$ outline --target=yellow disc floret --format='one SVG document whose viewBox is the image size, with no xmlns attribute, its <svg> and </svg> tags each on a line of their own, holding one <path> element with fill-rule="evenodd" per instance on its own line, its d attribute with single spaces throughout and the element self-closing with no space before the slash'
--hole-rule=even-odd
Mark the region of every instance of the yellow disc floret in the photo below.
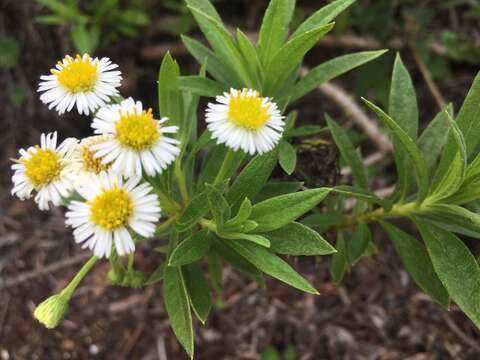
<svg viewBox="0 0 480 360">
<path fill-rule="evenodd" d="M 25 175 L 35 187 L 39 187 L 47 185 L 59 175 L 62 168 L 59 155 L 55 152 L 49 149 L 43 149 L 36 145 L 36 152 L 30 152 L 31 157 L 27 159 L 19 159 L 25 165 Z"/>
<path fill-rule="evenodd" d="M 160 136 L 157 121 L 153 118 L 152 109 L 148 109 L 148 111 L 143 110 L 140 114 L 136 110 L 131 113 L 123 113 L 120 118 L 120 119 L 116 124 L 116 134 L 118 139 L 121 144 L 139 151 L 150 147 L 157 141 Z"/>
<path fill-rule="evenodd" d="M 91 221 L 107 230 L 111 230 L 117 228 L 126 224 L 133 212 L 133 203 L 128 193 L 124 190 L 118 187 L 113 187 L 113 188 L 105 190 L 90 201 L 90 217 Z"/>
<path fill-rule="evenodd" d="M 236 125 L 251 131 L 259 130 L 270 118 L 268 110 L 268 106 L 263 105 L 263 98 L 259 96 L 258 92 L 251 94 L 246 93 L 249 91 L 245 89 L 231 97 L 228 106 L 228 118 Z"/>
<path fill-rule="evenodd" d="M 102 163 L 102 157 L 95 157 L 95 152 L 90 149 L 94 145 L 100 144 L 109 138 L 105 136 L 93 136 L 83 139 L 80 145 L 80 153 L 84 170 L 97 174 L 103 171 L 107 170 L 111 167 L 111 163 L 106 164 Z"/>
<path fill-rule="evenodd" d="M 67 63 L 59 62 L 60 70 L 56 69 L 52 70 L 52 73 L 57 76 L 57 80 L 64 88 L 73 93 L 92 91 L 98 79 L 97 66 L 89 55 L 82 57 L 78 54 L 75 59 L 70 56 L 66 56 Z"/>
</svg>

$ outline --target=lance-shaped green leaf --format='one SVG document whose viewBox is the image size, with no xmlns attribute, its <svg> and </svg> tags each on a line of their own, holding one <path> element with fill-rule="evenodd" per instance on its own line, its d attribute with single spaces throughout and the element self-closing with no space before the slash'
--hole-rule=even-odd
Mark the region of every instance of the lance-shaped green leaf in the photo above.
<svg viewBox="0 0 480 360">
<path fill-rule="evenodd" d="M 176 61 L 171 56 L 169 52 L 163 58 L 159 73 L 158 86 L 158 95 L 160 111 L 160 115 L 163 117 L 168 117 L 170 124 L 179 125 L 183 118 L 183 98 L 177 86 L 177 80 L 180 75 L 180 70 Z"/>
<path fill-rule="evenodd" d="M 333 212 L 329 212 L 321 213 L 320 212 L 309 215 L 301 219 L 301 223 L 315 230 L 320 233 L 323 233 L 334 226 L 339 225 L 345 220 L 344 216 L 340 213 L 331 211 Z"/>
<path fill-rule="evenodd" d="M 209 250 L 211 245 L 211 241 L 210 236 L 207 229 L 204 229 L 188 237 L 184 240 L 179 243 L 172 252 L 169 259 L 169 266 L 179 266 L 192 263 L 200 259 L 207 254 Z"/>
<path fill-rule="evenodd" d="M 440 227 L 453 232 L 476 238 L 480 238 L 480 215 L 460 206 L 451 204 L 433 204 L 424 207 L 418 217 L 426 218 L 435 223 Z"/>
<path fill-rule="evenodd" d="M 427 164 L 430 173 L 433 173 L 438 159 L 447 140 L 450 127 L 449 119 L 445 111 L 440 111 L 428 125 L 417 140 L 417 144 L 421 150 Z M 446 109 L 449 114 L 453 114 L 453 109 L 451 104 L 449 104 Z"/>
<path fill-rule="evenodd" d="M 416 176 L 418 192 L 417 197 L 417 202 L 420 203 L 426 198 L 429 187 L 429 176 L 427 169 L 427 165 L 424 158 L 416 144 L 408 134 L 389 116 L 381 109 L 366 99 L 362 98 L 366 105 L 376 113 L 379 119 L 389 127 L 394 138 L 397 139 L 399 144 L 402 144 L 404 149 L 410 158 Z"/>
<path fill-rule="evenodd" d="M 272 56 L 274 54 L 279 50 L 286 38 L 288 31 L 288 26 L 292 18 L 295 6 L 295 0 L 271 0 L 269 4 L 264 16 L 260 30 L 257 46 L 258 53 L 263 63 L 267 64 Z"/>
<path fill-rule="evenodd" d="M 425 245 L 413 237 L 394 226 L 385 222 L 380 223 L 387 233 L 389 238 L 393 243 L 396 251 L 410 274 L 419 287 L 433 299 L 445 308 L 449 308 L 449 297 L 448 293 L 436 274 Z"/>
<path fill-rule="evenodd" d="M 232 240 L 226 244 L 263 272 L 288 284 L 291 286 L 303 291 L 314 294 L 318 294 L 317 290 L 306 280 L 288 265 L 284 260 L 273 254 L 263 247 L 252 243 L 236 240 Z"/>
<path fill-rule="evenodd" d="M 273 94 L 291 75 L 297 68 L 305 55 L 319 40 L 322 37 L 333 28 L 333 24 L 326 24 L 308 31 L 289 41 L 273 56 L 271 61 L 265 65 L 266 76 L 265 83 L 265 87 L 264 91 L 266 95 Z"/>
<path fill-rule="evenodd" d="M 332 190 L 328 188 L 317 188 L 279 196 L 261 202 L 254 205 L 252 211 L 250 218 L 259 224 L 255 231 L 259 233 L 272 231 L 282 227 L 295 220 L 299 217 L 306 213 L 319 204 L 327 195 Z"/>
<path fill-rule="evenodd" d="M 194 340 L 192 322 L 189 299 L 184 280 L 180 268 L 174 267 L 165 267 L 163 294 L 165 308 L 170 320 L 170 324 L 178 340 L 182 345 L 186 351 L 189 357 L 193 359 L 194 347 Z"/>
<path fill-rule="evenodd" d="M 367 177 L 366 170 L 363 163 L 355 149 L 354 145 L 353 145 L 345 131 L 334 121 L 327 115 L 325 115 L 328 126 L 331 132 L 335 142 L 343 158 L 350 167 L 352 171 L 353 177 L 354 182 L 358 188 L 364 189 L 368 189 L 368 182 Z"/>
<path fill-rule="evenodd" d="M 272 252 L 288 255 L 324 255 L 331 254 L 336 252 L 335 248 L 331 245 L 319 234 L 317 232 L 302 224 L 297 222 L 292 222 L 279 229 L 269 232 L 263 234 L 266 238 L 270 240 L 270 247 Z"/>
<path fill-rule="evenodd" d="M 348 269 L 348 254 L 343 232 L 339 231 L 338 230 L 336 243 L 335 247 L 337 251 L 332 257 L 329 270 L 332 281 L 338 284 L 342 281 L 345 274 Z"/>
<path fill-rule="evenodd" d="M 341 185 L 333 188 L 331 193 L 334 193 L 350 197 L 353 197 L 357 199 L 366 201 L 370 203 L 378 204 L 383 207 L 387 210 L 390 210 L 392 206 L 392 202 L 387 199 L 383 199 L 368 191 L 358 188 L 350 186 L 345 185 Z"/>
<path fill-rule="evenodd" d="M 389 101 L 389 114 L 396 123 L 412 140 L 416 140 L 418 128 L 418 108 L 415 90 L 409 73 L 402 61 L 398 52 L 394 64 L 391 83 Z M 397 190 L 402 201 L 408 195 L 414 182 L 414 179 L 411 173 L 409 155 L 403 151 L 403 143 L 395 136 L 393 140 L 394 150 L 394 154 L 398 177 Z"/>
<path fill-rule="evenodd" d="M 210 191 L 207 192 L 207 198 L 210 209 L 217 227 L 217 230 L 220 231 L 223 229 L 224 222 L 230 219 L 230 207 L 228 203 L 220 191 L 219 191 L 213 186 L 207 183 L 207 187 Z"/>
<path fill-rule="evenodd" d="M 243 223 L 249 218 L 252 211 L 252 206 L 251 201 L 247 198 L 245 198 L 241 204 L 236 216 L 226 222 L 225 226 L 226 228 L 230 227 L 234 227 L 242 224 Z"/>
<path fill-rule="evenodd" d="M 431 260 L 436 273 L 452 298 L 467 316 L 474 322 L 477 327 L 480 327 L 480 269 L 477 261 L 463 242 L 453 234 L 434 225 L 417 219 L 416 223 L 422 235 Z"/>
<path fill-rule="evenodd" d="M 297 156 L 295 148 L 287 141 L 281 138 L 278 148 L 279 148 L 278 153 L 278 157 L 279 163 L 283 170 L 289 175 L 293 173 L 295 169 L 297 160 Z"/>
<path fill-rule="evenodd" d="M 161 263 L 163 264 L 160 264 L 144 283 L 144 286 L 149 286 L 157 283 L 163 280 L 164 276 L 165 263 Z"/>
<path fill-rule="evenodd" d="M 244 168 L 237 177 L 235 181 L 226 195 L 228 202 L 232 205 L 232 209 L 237 208 L 245 197 L 251 199 L 260 191 L 267 181 L 271 174 L 277 162 L 277 150 L 273 150 L 269 152 L 261 155 L 256 155 Z"/>
<path fill-rule="evenodd" d="M 218 13 L 213 5 L 210 0 L 185 0 L 186 4 L 191 7 L 198 9 L 208 15 L 214 19 L 219 23 L 222 24 L 222 20 Z"/>
<path fill-rule="evenodd" d="M 259 245 L 268 248 L 271 246 L 269 239 L 261 235 L 257 234 L 248 234 L 237 232 L 219 232 L 218 236 L 225 239 L 236 240 L 245 240 Z"/>
<path fill-rule="evenodd" d="M 192 309 L 199 320 L 204 324 L 206 321 L 212 306 L 212 302 L 210 290 L 201 268 L 198 263 L 194 263 L 182 267 L 182 272 Z"/>
<path fill-rule="evenodd" d="M 197 95 L 207 97 L 215 97 L 222 94 L 226 89 L 226 87 L 216 81 L 199 76 L 183 76 L 178 78 L 178 85 L 181 90 L 190 92 Z"/>
<path fill-rule="evenodd" d="M 437 201 L 453 194 L 460 188 L 464 181 L 467 167 L 467 160 L 466 145 L 464 137 L 457 124 L 451 119 L 449 114 L 445 112 L 451 126 L 450 131 L 452 134 L 455 141 L 456 148 L 456 152 L 452 162 L 446 163 L 444 162 L 449 158 L 443 156 L 439 164 L 432 182 L 430 199 L 433 201 Z"/>
<path fill-rule="evenodd" d="M 464 136 L 467 150 L 467 157 L 469 163 L 472 158 L 478 154 L 480 143 L 480 108 L 478 104 L 480 103 L 480 73 L 478 73 L 472 85 L 456 119 L 456 122 Z M 445 160 L 441 159 L 446 163 L 451 163 L 456 155 L 457 149 L 452 133 L 447 142 L 443 156 Z"/>
<path fill-rule="evenodd" d="M 334 20 L 336 16 L 356 1 L 354 0 L 336 0 L 318 10 L 301 24 L 291 36 L 291 38 L 295 38 L 308 31 L 321 25 L 326 24 Z"/>
<path fill-rule="evenodd" d="M 192 56 L 201 64 L 207 59 L 207 72 L 218 81 L 227 86 L 238 87 L 242 86 L 242 81 L 238 79 L 235 73 L 228 65 L 224 63 L 217 57 L 215 53 L 198 41 L 184 35 L 181 35 L 182 41 Z"/>
<path fill-rule="evenodd" d="M 229 64 L 231 68 L 235 70 L 247 86 L 252 86 L 252 80 L 248 71 L 245 63 L 229 32 L 226 29 L 218 20 L 210 16 L 199 9 L 191 6 L 188 6 L 209 43 L 223 63 Z"/>
<path fill-rule="evenodd" d="M 354 230 L 349 241 L 346 243 L 347 255 L 348 264 L 353 265 L 361 259 L 365 254 L 372 239 L 371 233 L 368 224 L 359 224 Z"/>
<path fill-rule="evenodd" d="M 291 92 L 291 102 L 292 102 L 302 97 L 322 84 L 339 76 L 355 68 L 375 59 L 389 50 L 378 50 L 376 51 L 364 51 L 345 55 L 332 59 L 313 68 L 295 85 Z"/>
<path fill-rule="evenodd" d="M 245 62 L 251 77 L 253 81 L 254 88 L 260 91 L 263 90 L 261 86 L 263 77 L 264 76 L 263 67 L 258 57 L 257 52 L 255 48 L 248 37 L 239 29 L 237 29 L 237 40 L 238 48 Z"/>
<path fill-rule="evenodd" d="M 212 150 L 208 152 L 204 159 L 203 163 L 204 165 L 199 178 L 197 182 L 199 190 L 204 188 L 206 183 L 214 183 L 226 156 L 229 149 L 222 145 L 220 146 L 214 146 Z M 242 163 L 245 157 L 245 153 L 242 151 L 237 151 L 233 152 L 230 152 L 230 157 L 226 167 L 224 169 L 223 178 L 227 179 L 231 177 Z"/>
<path fill-rule="evenodd" d="M 287 138 L 296 137 L 310 136 L 319 134 L 328 130 L 328 128 L 316 125 L 305 125 L 289 130 L 291 131 L 285 132 L 284 133 L 284 138 L 289 139 Z"/>
<path fill-rule="evenodd" d="M 272 181 L 265 184 L 259 193 L 254 197 L 254 204 L 268 199 L 274 197 L 285 194 L 297 192 L 302 186 L 304 182 L 282 182 Z"/>
<path fill-rule="evenodd" d="M 218 238 L 216 238 L 214 242 L 214 249 L 226 262 L 230 263 L 233 267 L 242 272 L 256 279 L 260 279 L 261 275 L 260 271 L 251 263 L 239 254 L 232 248 L 226 245 L 227 242 Z"/>
</svg>

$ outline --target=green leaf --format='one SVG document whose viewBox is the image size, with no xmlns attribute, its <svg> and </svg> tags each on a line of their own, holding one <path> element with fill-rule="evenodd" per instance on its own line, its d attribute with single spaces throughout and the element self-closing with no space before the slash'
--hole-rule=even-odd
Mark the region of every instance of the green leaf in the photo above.
<svg viewBox="0 0 480 360">
<path fill-rule="evenodd" d="M 226 90 L 225 86 L 221 84 L 216 81 L 200 76 L 182 76 L 178 78 L 178 85 L 180 89 L 184 91 L 188 91 L 200 96 L 209 97 L 215 97 L 224 93 Z"/>
<path fill-rule="evenodd" d="M 346 196 L 357 198 L 357 199 L 366 201 L 370 203 L 378 204 L 388 210 L 392 208 L 392 202 L 387 199 L 383 199 L 368 191 L 350 186 L 342 185 L 333 188 L 331 193 L 334 193 Z"/>
<path fill-rule="evenodd" d="M 237 177 L 226 196 L 228 202 L 232 205 L 232 209 L 236 209 L 245 198 L 252 199 L 260 191 L 267 181 L 271 174 L 277 162 L 277 150 L 273 150 L 261 155 L 256 155 L 244 168 Z"/>
<path fill-rule="evenodd" d="M 283 139 L 281 139 L 278 146 L 279 148 L 278 153 L 278 157 L 279 163 L 283 170 L 289 175 L 293 173 L 295 169 L 297 160 L 297 156 L 295 148 L 287 141 Z"/>
<path fill-rule="evenodd" d="M 187 291 L 193 311 L 199 320 L 204 324 L 205 324 L 212 306 L 212 301 L 209 287 L 202 270 L 198 263 L 190 264 L 181 268 Z"/>
<path fill-rule="evenodd" d="M 211 75 L 214 78 L 226 86 L 236 87 L 240 87 L 242 83 L 235 74 L 235 73 L 228 65 L 223 63 L 211 50 L 198 41 L 181 34 L 182 40 L 185 46 L 193 57 L 200 63 L 203 63 L 204 59 L 207 58 L 207 70 Z M 199 87 L 199 84 L 194 84 Z"/>
<path fill-rule="evenodd" d="M 396 251 L 410 274 L 419 287 L 433 299 L 445 308 L 449 308 L 449 297 L 448 293 L 439 279 L 435 271 L 426 248 L 423 243 L 389 223 L 384 222 L 380 223 L 393 243 Z"/>
<path fill-rule="evenodd" d="M 343 158 L 350 167 L 352 171 L 354 182 L 357 187 L 363 189 L 368 189 L 368 183 L 366 170 L 362 161 L 356 151 L 354 146 L 346 133 L 340 126 L 327 115 L 326 116 L 326 120 L 335 142 L 338 147 L 341 154 Z"/>
<path fill-rule="evenodd" d="M 365 51 L 344 55 L 330 60 L 317 66 L 309 71 L 301 80 L 297 82 L 291 92 L 291 102 L 296 100 L 315 89 L 322 84 L 339 76 L 353 69 L 377 58 L 384 54 L 387 50 L 379 50 L 375 51 Z"/>
<path fill-rule="evenodd" d="M 243 81 L 246 86 L 251 87 L 253 86 L 251 78 L 243 59 L 230 34 L 223 25 L 216 19 L 210 16 L 199 9 L 191 6 L 188 6 L 209 43 L 214 50 L 216 54 L 222 62 L 229 65 L 239 76 Z"/>
<path fill-rule="evenodd" d="M 221 193 L 213 186 L 207 183 L 207 187 L 209 190 L 207 193 L 207 198 L 210 209 L 217 227 L 217 230 L 220 231 L 223 229 L 224 222 L 230 219 L 230 207 L 228 203 Z"/>
<path fill-rule="evenodd" d="M 236 240 L 232 240 L 226 244 L 233 249 L 256 267 L 263 272 L 300 290 L 314 294 L 318 294 L 317 290 L 313 288 L 307 280 L 306 280 L 290 267 L 286 262 L 263 247 L 252 243 Z"/>
<path fill-rule="evenodd" d="M 222 176 L 224 180 L 232 177 L 237 169 L 242 164 L 245 157 L 245 153 L 241 151 L 233 151 L 223 145 L 218 145 L 213 147 L 212 151 L 210 151 L 204 159 L 204 166 L 200 175 L 200 179 L 197 181 L 198 189 L 203 189 L 206 183 L 214 183 L 221 167 L 228 152 L 230 152 L 230 158 Z"/>
<path fill-rule="evenodd" d="M 378 118 L 390 128 L 393 137 L 398 140 L 398 143 L 403 145 L 404 149 L 410 158 L 411 164 L 415 171 L 417 182 L 418 191 L 417 198 L 417 202 L 420 203 L 425 199 L 428 193 L 430 176 L 427 170 L 427 165 L 423 156 L 416 144 L 408 134 L 389 116 L 385 112 L 375 105 L 367 100 L 362 98 L 366 105 L 377 114 Z"/>
<path fill-rule="evenodd" d="M 367 224 L 359 224 L 355 229 L 352 234 L 350 241 L 346 244 L 348 264 L 353 265 L 360 260 L 362 256 L 367 252 L 368 246 L 372 240 L 370 230 Z"/>
<path fill-rule="evenodd" d="M 347 250 L 345 240 L 342 232 L 340 230 L 337 234 L 337 239 L 335 247 L 337 251 L 332 257 L 330 265 L 330 274 L 332 281 L 338 284 L 343 280 L 345 273 L 348 269 Z"/>
<path fill-rule="evenodd" d="M 257 46 L 258 53 L 263 63 L 268 64 L 272 56 L 280 49 L 286 38 L 288 31 L 288 26 L 292 18 L 295 6 L 295 0 L 271 0 L 269 4 L 264 16 L 260 30 Z"/>
<path fill-rule="evenodd" d="M 464 181 L 467 167 L 467 157 L 465 140 L 457 124 L 451 119 L 449 114 L 445 111 L 445 115 L 449 120 L 451 126 L 450 131 L 452 134 L 455 141 L 456 149 L 456 153 L 452 162 L 446 163 L 445 162 L 448 158 L 443 156 L 438 166 L 432 182 L 430 200 L 433 201 L 437 201 L 453 194 L 460 188 Z"/>
<path fill-rule="evenodd" d="M 259 279 L 261 274 L 259 270 L 253 265 L 243 257 L 230 247 L 226 245 L 227 242 L 217 238 L 214 242 L 214 246 L 215 250 L 223 259 L 229 263 L 235 268 L 240 271 L 256 279 Z"/>
<path fill-rule="evenodd" d="M 218 233 L 218 236 L 225 239 L 236 240 L 246 240 L 264 247 L 269 248 L 271 244 L 270 243 L 269 239 L 261 235 L 255 234 L 248 234 L 236 232 L 220 232 L 222 233 Z"/>
<path fill-rule="evenodd" d="M 267 95 L 272 95 L 289 77 L 297 68 L 305 55 L 319 40 L 323 36 L 333 28 L 333 23 L 331 24 L 323 25 L 315 28 L 291 40 L 290 40 L 277 51 L 270 62 L 265 65 L 266 75 L 264 93 Z"/>
<path fill-rule="evenodd" d="M 165 308 L 170 320 L 170 324 L 178 340 L 182 345 L 186 351 L 189 357 L 193 359 L 194 347 L 194 337 L 193 333 L 192 320 L 188 295 L 182 274 L 180 268 L 172 267 L 166 267 L 165 270 L 163 293 Z"/>
<path fill-rule="evenodd" d="M 274 197 L 285 194 L 296 192 L 303 186 L 303 182 L 280 182 L 272 181 L 265 184 L 258 194 L 254 197 L 254 204 L 268 199 Z"/>
<path fill-rule="evenodd" d="M 158 93 L 160 112 L 161 117 L 169 117 L 169 124 L 178 126 L 181 124 L 183 117 L 183 97 L 178 88 L 177 83 L 180 73 L 179 67 L 176 61 L 171 56 L 169 52 L 163 58 L 159 73 L 158 86 Z"/>
<path fill-rule="evenodd" d="M 480 238 L 480 215 L 458 205 L 446 204 L 432 204 L 421 208 L 423 209 L 418 215 L 418 216 L 429 219 L 431 222 L 435 222 L 438 226 L 450 231 L 476 238 Z"/>
<path fill-rule="evenodd" d="M 246 221 L 249 218 L 252 211 L 252 206 L 251 201 L 247 198 L 245 198 L 241 204 L 236 216 L 226 222 L 225 227 L 226 228 L 230 227 L 234 227 L 240 225 Z"/>
<path fill-rule="evenodd" d="M 266 238 L 270 240 L 270 247 L 272 252 L 288 255 L 325 255 L 335 253 L 336 251 L 330 244 L 315 231 L 300 223 L 296 222 L 292 222 L 279 229 L 269 232 L 263 234 Z"/>
<path fill-rule="evenodd" d="M 339 225 L 345 220 L 342 214 L 337 212 L 331 212 L 319 213 L 315 213 L 307 216 L 301 220 L 301 223 L 315 230 L 320 233 L 324 233 L 327 230 L 334 226 Z"/>
<path fill-rule="evenodd" d="M 239 29 L 237 29 L 237 43 L 241 54 L 250 74 L 250 78 L 253 79 L 253 85 L 255 89 L 262 90 L 262 79 L 264 75 L 263 67 L 258 57 L 257 52 L 255 48 L 250 41 L 250 39 Z"/>
<path fill-rule="evenodd" d="M 287 132 L 284 132 L 284 138 L 299 137 L 316 135 L 326 131 L 329 128 L 319 126 L 317 125 L 304 125 L 306 126 L 301 126 L 293 129 Z"/>
<path fill-rule="evenodd" d="M 193 7 L 201 11 L 216 20 L 217 22 L 222 23 L 222 21 L 218 13 L 212 3 L 208 0 L 185 0 L 186 4 L 191 7 Z"/>
<path fill-rule="evenodd" d="M 160 264 L 144 283 L 144 286 L 149 286 L 157 283 L 163 280 L 164 276 L 164 273 L 165 263 L 161 263 L 163 264 Z"/>
<path fill-rule="evenodd" d="M 184 240 L 180 242 L 172 252 L 169 259 L 169 266 L 179 266 L 192 263 L 200 259 L 207 254 L 210 248 L 211 244 L 210 237 L 207 230 L 203 229 L 188 237 Z"/>
<path fill-rule="evenodd" d="M 431 260 L 436 273 L 452 298 L 467 316 L 474 322 L 477 327 L 480 327 L 480 268 L 475 258 L 466 246 L 459 238 L 447 231 L 443 230 L 432 224 L 417 220 L 415 220 L 424 240 Z"/>
<path fill-rule="evenodd" d="M 318 10 L 301 24 L 300 25 L 291 36 L 290 39 L 300 36 L 304 33 L 313 29 L 317 27 L 328 23 L 335 19 L 335 17 L 357 0 L 336 0 Z"/>
<path fill-rule="evenodd" d="M 312 189 L 290 194 L 282 195 L 263 201 L 254 205 L 252 210 L 251 219 L 260 225 L 254 230 L 259 233 L 272 231 L 282 227 L 295 220 L 313 208 L 321 202 L 331 190 L 327 188 L 320 188 L 316 189 Z"/>
<path fill-rule="evenodd" d="M 433 173 L 438 159 L 447 140 L 450 127 L 449 119 L 445 112 L 441 110 L 429 124 L 417 141 L 417 143 L 424 157 L 428 167 L 429 173 Z M 452 105 L 448 105 L 446 110 L 451 114 L 453 112 Z"/>
<path fill-rule="evenodd" d="M 70 34 L 73 44 L 77 52 L 81 54 L 87 53 L 91 54 L 94 53 L 98 45 L 100 33 L 98 27 L 93 26 L 88 29 L 84 24 L 80 24 L 72 27 Z"/>
<path fill-rule="evenodd" d="M 396 123 L 412 140 L 416 140 L 418 128 L 418 108 L 415 90 L 410 75 L 404 65 L 398 52 L 394 64 L 391 83 L 389 101 L 389 114 Z M 401 140 L 394 136 L 393 142 L 394 148 L 394 154 L 398 177 L 397 190 L 402 201 L 408 195 L 414 182 L 411 172 L 411 167 L 408 153 L 403 152 L 403 144 Z"/>
</svg>

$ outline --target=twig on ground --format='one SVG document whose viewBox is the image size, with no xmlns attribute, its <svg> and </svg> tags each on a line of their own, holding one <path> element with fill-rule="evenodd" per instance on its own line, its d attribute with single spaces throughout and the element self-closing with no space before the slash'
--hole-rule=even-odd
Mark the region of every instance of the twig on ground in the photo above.
<svg viewBox="0 0 480 360">
<path fill-rule="evenodd" d="M 161 335 L 160 334 L 157 338 L 157 350 L 158 360 L 168 360 L 167 353 L 166 354 L 165 340 L 163 336 Z"/>
<path fill-rule="evenodd" d="M 437 104 L 439 108 L 439 110 L 443 110 L 446 106 L 446 102 L 444 98 L 439 89 L 435 83 L 428 68 L 423 61 L 420 56 L 415 46 L 416 45 L 411 44 L 410 47 L 413 57 L 424 80 L 429 90 Z"/>
<path fill-rule="evenodd" d="M 135 329 L 132 335 L 128 337 L 128 339 L 126 343 L 122 349 L 119 359 L 130 359 L 129 355 L 130 353 L 133 349 L 138 341 L 139 338 L 145 328 L 145 321 L 142 320 Z"/>
<path fill-rule="evenodd" d="M 89 252 L 85 252 L 58 262 L 55 262 L 46 266 L 42 268 L 22 273 L 18 275 L 13 278 L 2 280 L 0 278 L 0 289 L 12 287 L 22 283 L 42 276 L 46 274 L 55 272 L 64 268 L 66 268 L 81 262 L 91 257 L 93 255 Z"/>
<path fill-rule="evenodd" d="M 480 345 L 473 339 L 467 336 L 457 325 L 450 317 L 448 314 L 443 312 L 442 316 L 445 322 L 450 329 L 467 345 L 480 352 Z"/>
</svg>

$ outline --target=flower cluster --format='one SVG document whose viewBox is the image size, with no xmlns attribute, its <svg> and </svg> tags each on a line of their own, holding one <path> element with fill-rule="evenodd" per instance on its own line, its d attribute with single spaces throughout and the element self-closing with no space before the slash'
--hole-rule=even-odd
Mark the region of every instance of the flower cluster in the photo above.
<svg viewBox="0 0 480 360">
<path fill-rule="evenodd" d="M 174 137 L 178 130 L 177 126 L 167 125 L 169 118 L 155 119 L 151 108 L 146 109 L 141 102 L 129 98 L 122 100 L 117 89 L 121 84 L 122 77 L 117 65 L 108 58 L 93 58 L 86 54 L 73 57 L 67 56 L 52 69 L 50 75 L 42 76 L 38 91 L 42 93 L 39 99 L 62 115 L 76 107 L 79 114 L 93 115 L 92 127 L 94 135 L 83 139 L 69 138 L 58 144 L 56 132 L 41 135 L 40 144 L 19 151 L 20 156 L 11 167 L 14 171 L 12 194 L 23 200 L 33 197 L 41 210 L 48 210 L 51 203 L 55 206 L 67 205 L 66 225 L 72 227 L 75 241 L 90 249 L 98 257 L 109 257 L 114 249 L 118 255 L 130 254 L 135 248 L 135 239 L 152 237 L 161 213 L 160 200 L 150 184 L 144 180 L 143 175 L 153 177 L 160 174 L 174 162 L 180 153 L 180 143 Z M 232 90 L 216 98 L 217 103 L 209 103 L 206 115 L 206 121 L 214 139 L 236 151 L 240 149 L 251 155 L 268 152 L 275 147 L 282 135 L 284 123 L 277 105 L 254 90 L 248 89 Z"/>
</svg>

